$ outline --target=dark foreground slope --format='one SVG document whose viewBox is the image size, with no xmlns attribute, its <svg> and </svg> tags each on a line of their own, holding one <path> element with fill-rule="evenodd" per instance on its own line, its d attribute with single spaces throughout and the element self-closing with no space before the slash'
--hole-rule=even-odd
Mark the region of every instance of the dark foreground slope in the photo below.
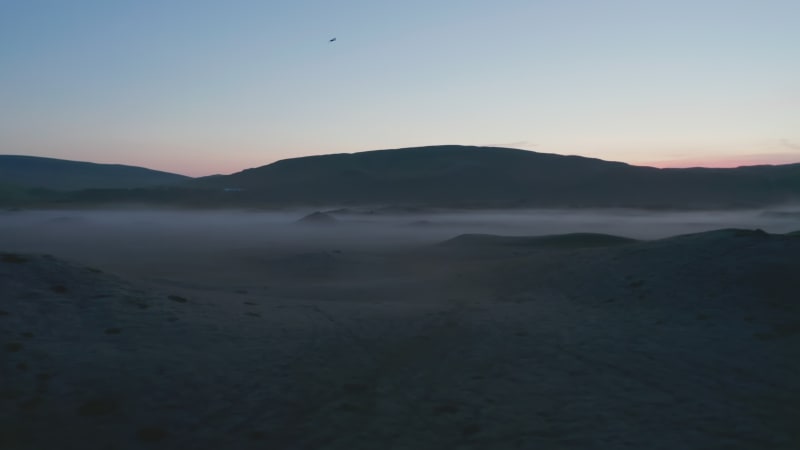
<svg viewBox="0 0 800 450">
<path fill-rule="evenodd" d="M 122 189 L 169 185 L 183 182 L 191 178 L 181 175 L 153 170 L 140 167 L 112 164 L 100 164 L 30 156 L 0 155 L 0 185 L 12 185 L 22 188 L 36 188 L 54 190 L 113 189 Z"/>
<path fill-rule="evenodd" d="M 734 169 L 656 169 L 575 156 L 564 156 L 504 148 L 451 146 L 436 146 L 295 158 L 229 175 L 196 180 L 192 185 L 218 190 L 230 188 L 243 190 L 229 197 L 242 200 L 282 204 L 389 204 L 483 207 L 533 206 L 538 207 L 663 207 L 683 208 L 760 206 L 800 199 L 800 165 L 743 167 Z"/>
<path fill-rule="evenodd" d="M 571 449 L 674 448 L 796 449 L 800 443 L 800 364 L 799 237 L 737 230 L 723 230 L 648 242 L 633 242 L 596 235 L 524 241 L 460 238 L 443 245 L 384 253 L 347 248 L 298 249 L 295 254 L 270 254 L 267 247 L 240 260 L 206 261 L 210 274 L 236 268 L 237 283 L 208 286 L 209 277 L 200 272 L 141 288 L 121 279 L 57 259 L 20 254 L 0 254 L 0 342 L 4 358 L 0 358 L 0 448 L 129 449 L 150 446 L 203 449 L 546 448 Z M 169 276 L 180 271 L 166 266 L 153 268 Z"/>
</svg>

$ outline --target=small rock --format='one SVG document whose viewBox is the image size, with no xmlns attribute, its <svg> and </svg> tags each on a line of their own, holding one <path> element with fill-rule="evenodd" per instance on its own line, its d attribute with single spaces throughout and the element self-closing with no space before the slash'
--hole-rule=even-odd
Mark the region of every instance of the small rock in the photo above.
<svg viewBox="0 0 800 450">
<path fill-rule="evenodd" d="M 365 392 L 367 389 L 367 385 L 360 383 L 347 383 L 342 386 L 342 388 L 345 392 L 349 394 L 357 394 Z"/>
<path fill-rule="evenodd" d="M 179 303 L 184 303 L 188 302 L 188 299 L 185 298 L 177 295 L 170 295 L 169 294 L 168 299 Z"/>
<path fill-rule="evenodd" d="M 16 352 L 20 351 L 23 347 L 22 343 L 16 342 L 9 342 L 4 345 L 5 350 L 8 352 Z"/>
<path fill-rule="evenodd" d="M 118 404 L 114 399 L 104 398 L 96 398 L 87 401 L 79 407 L 78 411 L 80 415 L 87 416 L 94 416 L 107 415 L 115 412 L 118 408 Z"/>
<path fill-rule="evenodd" d="M 46 382 L 50 380 L 52 377 L 52 375 L 48 373 L 38 373 L 36 377 L 38 381 L 42 382 Z"/>
<path fill-rule="evenodd" d="M 160 427 L 141 427 L 137 432 L 137 436 L 139 440 L 146 442 L 157 442 L 162 440 L 168 436 L 168 432 Z"/>
<path fill-rule="evenodd" d="M 469 436 L 476 434 L 481 431 L 481 427 L 477 424 L 467 424 L 462 430 L 462 435 L 466 437 Z"/>
<path fill-rule="evenodd" d="M 59 284 L 60 285 L 55 285 L 51 287 L 51 290 L 56 293 L 62 294 L 68 292 L 68 290 L 66 286 Z"/>
<path fill-rule="evenodd" d="M 248 438 L 255 440 L 261 440 L 265 438 L 267 434 L 261 431 L 253 431 L 248 434 Z"/>
<path fill-rule="evenodd" d="M 7 253 L 3 254 L 0 258 L 3 262 L 10 263 L 24 263 L 28 261 L 28 258 L 25 257 L 20 255 Z"/>
<path fill-rule="evenodd" d="M 443 404 L 435 407 L 433 411 L 436 415 L 443 414 L 453 414 L 458 413 L 459 409 L 456 405 L 450 404 Z"/>
</svg>

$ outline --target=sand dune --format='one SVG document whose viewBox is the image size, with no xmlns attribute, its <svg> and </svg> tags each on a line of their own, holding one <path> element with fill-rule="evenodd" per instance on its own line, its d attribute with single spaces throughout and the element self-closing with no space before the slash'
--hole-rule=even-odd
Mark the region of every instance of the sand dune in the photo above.
<svg viewBox="0 0 800 450">
<path fill-rule="evenodd" d="M 633 239 L 610 235 L 593 233 L 571 233 L 567 234 L 544 236 L 503 236 L 483 234 L 464 234 L 444 242 L 443 245 L 462 246 L 503 246 L 549 248 L 575 248 L 598 247 L 635 243 Z"/>
<path fill-rule="evenodd" d="M 0 256 L 0 342 L 3 346 L 0 393 L 0 447 L 5 449 L 76 448 L 280 448 L 284 449 L 463 448 L 797 448 L 800 439 L 796 426 L 800 411 L 800 306 L 797 295 L 800 290 L 800 239 L 796 236 L 730 229 L 638 242 L 600 234 L 520 238 L 495 236 L 461 237 L 440 245 L 415 245 L 388 250 L 342 247 L 256 249 L 230 253 L 224 264 L 235 263 L 236 277 L 164 269 L 165 278 L 141 278 L 136 270 L 111 274 L 53 257 L 25 253 L 5 253 Z"/>
</svg>

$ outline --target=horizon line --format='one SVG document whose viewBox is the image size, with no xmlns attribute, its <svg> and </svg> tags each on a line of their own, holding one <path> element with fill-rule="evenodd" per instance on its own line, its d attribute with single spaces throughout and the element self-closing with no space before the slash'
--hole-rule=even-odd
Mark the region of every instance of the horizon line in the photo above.
<svg viewBox="0 0 800 450">
<path fill-rule="evenodd" d="M 199 178 L 211 176 L 224 176 L 271 165 L 281 161 L 337 155 L 353 155 L 362 153 L 445 147 L 454 147 L 513 150 L 546 155 L 552 155 L 566 157 L 575 157 L 627 164 L 631 166 L 661 169 L 733 169 L 746 167 L 767 166 L 776 166 L 800 164 L 800 155 L 793 159 L 784 161 L 780 159 L 791 155 L 785 153 L 777 154 L 757 154 L 722 156 L 714 158 L 684 158 L 649 160 L 638 160 L 633 162 L 574 154 L 546 152 L 521 148 L 487 145 L 441 144 L 430 145 L 364 150 L 349 152 L 343 152 L 323 153 L 276 159 L 266 163 L 242 168 L 228 173 L 214 172 L 198 175 L 189 175 L 178 171 L 156 168 L 150 166 L 123 162 L 103 162 L 47 156 L 19 154 L 0 154 L 0 156 L 39 158 L 70 162 L 103 165 L 127 166 L 184 176 L 192 178 Z"/>
</svg>

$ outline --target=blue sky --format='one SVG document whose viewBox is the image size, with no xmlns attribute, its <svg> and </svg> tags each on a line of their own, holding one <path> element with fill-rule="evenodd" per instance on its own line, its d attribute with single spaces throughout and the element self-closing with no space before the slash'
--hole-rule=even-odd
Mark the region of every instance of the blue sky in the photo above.
<svg viewBox="0 0 800 450">
<path fill-rule="evenodd" d="M 358 1 L 0 0 L 0 152 L 138 165 L 193 175 L 228 173 L 294 156 L 438 144 L 497 145 L 663 166 L 710 165 L 800 162 L 800 2 L 793 0 L 698 0 Z"/>
</svg>

